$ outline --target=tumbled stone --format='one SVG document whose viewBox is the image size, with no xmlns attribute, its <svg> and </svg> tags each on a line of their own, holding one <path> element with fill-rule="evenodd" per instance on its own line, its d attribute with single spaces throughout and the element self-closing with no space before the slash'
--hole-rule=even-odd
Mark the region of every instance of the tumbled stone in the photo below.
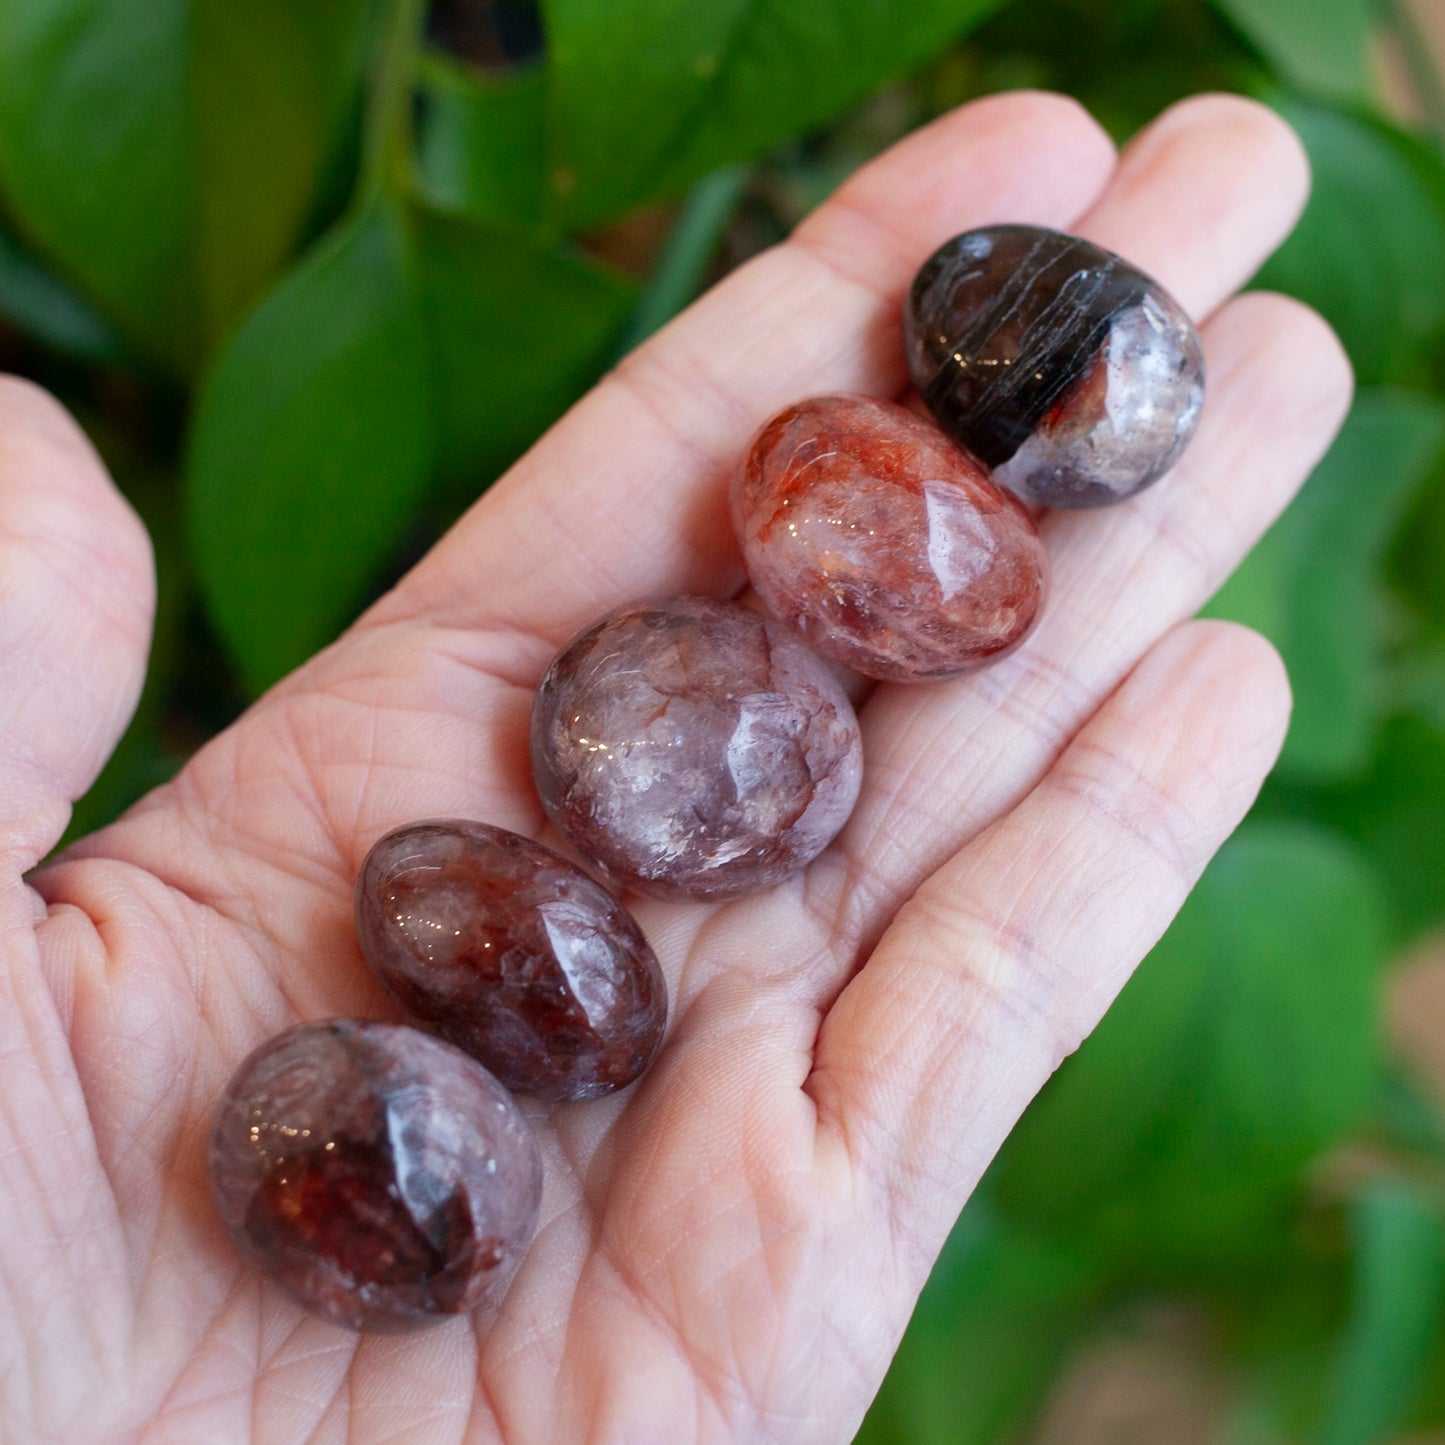
<svg viewBox="0 0 1445 1445">
<path fill-rule="evenodd" d="M 734 603 L 691 597 L 621 607 L 583 631 L 562 649 L 540 684 L 532 714 L 531 749 L 537 790 L 548 813 L 574 848 L 616 881 L 661 898 L 725 898 L 771 886 L 811 862 L 839 832 L 856 802 L 861 779 L 861 742 L 854 712 L 836 679 L 787 627 Z"/>
<path fill-rule="evenodd" d="M 243 1257 L 311 1312 L 351 1329 L 408 1330 L 500 1299 L 536 1228 L 543 1179 L 538 1143 L 508 1093 L 479 1063 L 442 1041 L 403 1025 L 341 1020 L 296 1026 L 259 1047 L 237 1069 L 222 1096 L 211 1131 L 208 1160 L 217 1211 Z"/>
<path fill-rule="evenodd" d="M 1001 225 L 968 232 L 945 243 L 924 263 L 913 283 L 905 313 L 905 341 L 914 383 L 943 429 L 994 471 L 995 480 L 1027 500 L 1058 507 L 1093 507 L 1125 499 L 1157 479 L 1175 462 L 1195 429 L 1203 398 L 1203 360 L 1199 337 L 1184 310 L 1161 286 L 1117 256 L 1078 238 L 1031 226 Z"/>
<path fill-rule="evenodd" d="M 1039 617 L 1046 591 L 1047 558 L 1034 524 L 1019 502 L 992 483 L 985 470 L 926 421 L 894 403 L 847 395 L 813 398 L 788 407 L 766 423 L 754 437 L 733 480 L 733 518 L 750 578 L 770 613 L 796 627 L 815 650 L 874 678 L 905 681 L 944 679 L 980 667 L 1017 647 Z"/>
<path fill-rule="evenodd" d="M 547 848 L 514 833 L 477 822 L 448 820 L 413 823 L 388 833 L 373 846 L 358 876 L 355 900 L 358 932 L 364 954 L 381 983 L 409 1013 L 482 1062 L 509 1089 L 551 1101 L 595 1097 L 629 1084 L 648 1066 L 661 1042 L 667 1007 L 666 986 L 655 956 L 629 912 L 585 873 Z"/>
</svg>

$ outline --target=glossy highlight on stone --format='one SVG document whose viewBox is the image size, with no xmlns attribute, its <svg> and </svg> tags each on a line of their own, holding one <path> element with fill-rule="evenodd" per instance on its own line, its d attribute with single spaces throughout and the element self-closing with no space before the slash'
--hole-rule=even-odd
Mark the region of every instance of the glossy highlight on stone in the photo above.
<svg viewBox="0 0 1445 1445">
<path fill-rule="evenodd" d="M 921 418 L 894 403 L 858 396 L 819 396 L 788 407 L 763 425 L 745 453 L 732 487 L 733 518 L 750 578 L 771 613 L 796 627 L 815 650 L 874 678 L 900 681 L 943 680 L 977 668 L 1011 651 L 1025 638 L 1040 614 L 1046 592 L 1047 558 L 1034 524 L 1018 501 L 993 484 L 984 468 Z"/>
<path fill-rule="evenodd" d="M 543 1170 L 537 1143 L 509 1094 L 479 1064 L 448 1044 L 408 1027 L 364 1021 L 336 1020 L 296 1026 L 260 1046 L 237 1069 L 224 1092 L 213 1123 L 207 1160 L 219 1215 L 243 1257 L 311 1312 L 349 1328 L 396 1331 L 413 1328 L 499 1300 L 536 1230 Z"/>
<path fill-rule="evenodd" d="M 531 740 L 533 770 L 541 802 L 571 845 L 613 879 L 659 898 L 726 898 L 773 886 L 814 859 L 841 829 L 857 800 L 863 758 L 857 719 L 838 681 L 787 627 L 735 603 L 688 597 L 629 605 L 580 632 L 554 659 L 533 701 Z"/>
<path fill-rule="evenodd" d="M 575 865 L 521 835 L 475 821 L 441 820 L 413 823 L 388 833 L 373 846 L 358 876 L 355 899 L 357 927 L 364 954 L 378 979 L 409 1013 L 479 1060 L 509 1089 L 551 1101 L 601 1096 L 633 1081 L 650 1063 L 661 1041 L 667 1010 L 666 984 L 653 952 L 628 911 Z"/>
<path fill-rule="evenodd" d="M 914 382 L 942 429 L 991 468 L 997 481 L 1028 501 L 1059 507 L 1094 507 L 1125 499 L 1159 478 L 1174 464 L 1195 429 L 1203 398 L 1203 356 L 1196 330 L 1179 304 L 1152 279 L 1111 252 L 1071 236 L 1033 226 L 1001 225 L 968 232 L 941 245 L 916 274 L 905 310 L 905 345 Z"/>
</svg>

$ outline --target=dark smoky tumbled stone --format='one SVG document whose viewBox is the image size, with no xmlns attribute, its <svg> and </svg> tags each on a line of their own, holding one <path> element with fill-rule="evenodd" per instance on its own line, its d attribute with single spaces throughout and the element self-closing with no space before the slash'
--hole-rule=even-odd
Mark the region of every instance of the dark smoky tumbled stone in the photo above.
<svg viewBox="0 0 1445 1445">
<path fill-rule="evenodd" d="M 411 823 L 380 838 L 365 860 L 356 885 L 356 922 L 363 951 L 377 978 L 408 1012 L 484 1063 L 509 1089 L 551 1101 L 596 1097 L 628 1084 L 646 1068 L 658 1049 L 666 1019 L 668 992 L 657 961 L 630 912 L 576 866 L 538 843 L 503 829 L 462 819 Z"/>
<path fill-rule="evenodd" d="M 905 342 L 913 381 L 942 429 L 994 471 L 994 479 L 1025 500 L 1058 507 L 1094 507 L 1125 499 L 1159 478 L 1174 464 L 1195 429 L 1203 398 L 1203 356 L 1196 330 L 1180 305 L 1152 279 L 1114 254 L 1078 238 L 1038 227 L 1002 225 L 967 232 L 941 245 L 916 274 L 905 310 Z"/>
<path fill-rule="evenodd" d="M 480 1064 L 450 1045 L 410 1027 L 364 1021 L 338 1020 L 300 1025 L 266 1042 L 241 1063 L 223 1093 L 209 1138 L 208 1165 L 219 1215 L 243 1257 L 312 1313 L 353 1329 L 403 1330 L 500 1300 L 536 1230 L 543 1170 L 537 1142 L 509 1094 Z"/>
</svg>

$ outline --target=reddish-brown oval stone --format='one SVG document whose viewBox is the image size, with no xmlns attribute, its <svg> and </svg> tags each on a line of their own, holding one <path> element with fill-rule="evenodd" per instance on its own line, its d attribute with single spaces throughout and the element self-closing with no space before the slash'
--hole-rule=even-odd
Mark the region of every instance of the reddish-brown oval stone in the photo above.
<svg viewBox="0 0 1445 1445">
<path fill-rule="evenodd" d="M 341 1020 L 297 1026 L 259 1046 L 237 1069 L 222 1096 L 211 1133 L 207 1160 L 219 1215 L 243 1257 L 315 1315 L 355 1329 L 406 1330 L 500 1299 L 535 1232 L 542 1186 L 541 1157 L 531 1130 L 506 1091 L 482 1066 L 452 1046 L 409 1027 L 364 1021 Z"/>
<path fill-rule="evenodd" d="M 486 1065 L 509 1089 L 549 1100 L 597 1097 L 632 1082 L 650 1063 L 661 1041 L 667 1010 L 666 984 L 653 952 L 629 912 L 575 865 L 521 835 L 477 822 L 446 820 L 409 824 L 386 835 L 372 848 L 358 876 L 355 901 L 358 931 L 364 954 L 379 980 L 407 1011 Z"/>
<path fill-rule="evenodd" d="M 573 847 L 613 878 L 657 898 L 730 898 L 774 885 L 816 858 L 842 827 L 857 800 L 863 759 L 857 718 L 836 679 L 788 628 L 736 603 L 686 597 L 622 607 L 581 632 L 554 659 L 534 698 L 531 739 L 533 770 L 541 802 Z"/>
<path fill-rule="evenodd" d="M 817 651 L 873 678 L 898 681 L 945 679 L 977 668 L 1018 647 L 1039 617 L 1046 591 L 1047 557 L 1032 520 L 1017 501 L 992 482 L 983 467 L 924 420 L 896 404 L 858 396 L 823 396 L 791 405 L 768 421 L 755 436 L 733 480 L 733 517 L 749 575 L 769 611 L 795 626 Z"/>
</svg>

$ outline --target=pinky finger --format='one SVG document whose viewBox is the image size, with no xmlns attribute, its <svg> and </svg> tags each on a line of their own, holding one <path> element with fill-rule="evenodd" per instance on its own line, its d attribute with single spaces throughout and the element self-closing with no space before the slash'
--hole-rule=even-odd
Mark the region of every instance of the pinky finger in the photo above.
<svg viewBox="0 0 1445 1445">
<path fill-rule="evenodd" d="M 1138 962 L 1163 933 L 1215 850 L 1244 816 L 1280 747 L 1289 712 L 1288 685 L 1276 653 L 1260 636 L 1232 624 L 1192 622 L 1167 633 L 1108 699 L 1025 800 L 969 844 L 918 890 L 824 1020 L 807 1089 L 817 1105 L 820 1130 L 833 1130 L 864 1192 L 895 1221 L 904 1221 L 920 1274 L 927 1269 L 963 1203 L 1021 1113 L 1062 1059 L 1093 1029 Z"/>
</svg>

